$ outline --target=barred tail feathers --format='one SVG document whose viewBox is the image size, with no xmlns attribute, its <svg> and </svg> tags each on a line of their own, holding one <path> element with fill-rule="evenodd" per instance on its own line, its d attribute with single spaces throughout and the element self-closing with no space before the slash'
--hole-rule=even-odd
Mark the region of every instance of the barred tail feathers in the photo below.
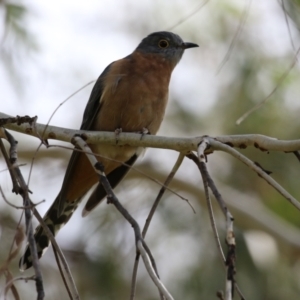
<svg viewBox="0 0 300 300">
<path fill-rule="evenodd" d="M 62 214 L 58 216 L 58 211 L 60 200 L 58 196 L 43 218 L 44 222 L 55 237 L 58 232 L 69 220 L 73 214 L 80 202 L 82 197 L 71 203 L 65 202 L 65 206 L 63 209 Z M 38 258 L 40 259 L 46 251 L 49 246 L 50 241 L 44 229 L 39 225 L 35 231 L 34 237 L 36 242 L 37 248 Z M 21 258 L 19 262 L 19 267 L 22 272 L 32 266 L 32 261 L 31 252 L 29 246 L 27 245 L 24 255 Z"/>
</svg>

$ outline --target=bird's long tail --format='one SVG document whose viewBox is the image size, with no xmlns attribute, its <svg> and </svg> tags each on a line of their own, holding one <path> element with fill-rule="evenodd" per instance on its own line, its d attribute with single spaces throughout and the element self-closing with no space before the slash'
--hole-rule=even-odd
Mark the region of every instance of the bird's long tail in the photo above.
<svg viewBox="0 0 300 300">
<path fill-rule="evenodd" d="M 58 213 L 58 209 L 60 201 L 60 195 L 58 195 L 54 202 L 45 215 L 43 219 L 45 224 L 46 224 L 54 237 L 60 229 L 67 223 L 78 206 L 82 198 L 82 197 L 71 203 L 65 202 L 65 206 L 62 212 L 59 216 Z M 49 246 L 50 240 L 44 229 L 39 225 L 35 231 L 34 237 L 36 242 L 37 248 L 38 258 L 41 258 Z M 21 258 L 19 262 L 19 266 L 20 270 L 26 270 L 32 266 L 32 258 L 30 249 L 28 245 L 27 246 L 24 254 Z"/>
</svg>

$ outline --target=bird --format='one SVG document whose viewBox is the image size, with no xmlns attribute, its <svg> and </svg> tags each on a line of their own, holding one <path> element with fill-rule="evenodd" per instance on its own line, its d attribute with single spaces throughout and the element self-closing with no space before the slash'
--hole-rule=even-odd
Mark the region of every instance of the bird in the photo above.
<svg viewBox="0 0 300 300">
<path fill-rule="evenodd" d="M 184 42 L 179 35 L 165 31 L 158 31 L 150 34 L 142 39 L 135 50 L 129 55 L 108 65 L 97 80 L 93 88 L 83 115 L 81 130 L 99 131 L 146 132 L 152 135 L 156 134 L 163 120 L 168 99 L 169 84 L 172 72 L 180 60 L 185 50 L 199 46 L 194 43 Z M 81 215 L 85 216 L 90 212 L 106 197 L 106 193 L 99 180 L 98 176 L 84 153 L 75 150 L 71 155 L 60 191 L 55 200 L 45 215 L 43 220 L 54 236 L 67 223 L 85 195 L 95 184 L 98 184 L 88 199 Z M 143 150 L 139 147 L 111 145 L 89 145 L 103 167 L 108 180 L 113 189 L 122 180 Z M 35 239 L 39 259 L 50 245 L 49 239 L 40 224 L 35 231 Z M 24 254 L 20 259 L 19 266 L 22 271 L 32 267 L 32 257 L 28 245 Z"/>
</svg>

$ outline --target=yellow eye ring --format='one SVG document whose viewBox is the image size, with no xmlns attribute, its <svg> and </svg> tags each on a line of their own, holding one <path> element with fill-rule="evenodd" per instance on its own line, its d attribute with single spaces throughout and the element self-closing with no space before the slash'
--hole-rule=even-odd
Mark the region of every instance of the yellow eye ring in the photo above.
<svg viewBox="0 0 300 300">
<path fill-rule="evenodd" d="M 169 42 L 167 40 L 163 39 L 158 42 L 158 46 L 161 48 L 165 48 L 169 47 Z"/>
</svg>

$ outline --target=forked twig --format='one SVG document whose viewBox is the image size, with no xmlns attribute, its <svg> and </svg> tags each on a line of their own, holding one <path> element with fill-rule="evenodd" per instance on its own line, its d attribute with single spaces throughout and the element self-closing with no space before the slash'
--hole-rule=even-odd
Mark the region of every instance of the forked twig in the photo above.
<svg viewBox="0 0 300 300">
<path fill-rule="evenodd" d="M 225 257 L 221 244 L 214 217 L 212 206 L 208 189 L 209 186 L 208 181 L 208 173 L 206 168 L 205 167 L 204 162 L 198 160 L 197 156 L 195 154 L 191 153 L 186 156 L 189 158 L 196 164 L 198 168 L 201 173 L 204 187 L 204 191 L 207 204 L 211 223 L 217 247 L 223 263 L 225 263 Z"/>
<path fill-rule="evenodd" d="M 29 221 L 26 221 L 26 225 L 31 227 L 31 231 L 27 231 L 29 247 L 33 244 L 36 250 L 30 248 L 32 254 L 33 260 L 33 267 L 36 268 L 35 266 L 37 263 L 39 267 L 37 252 L 36 249 L 36 245 L 34 240 L 31 219 L 31 215 L 30 211 L 32 210 L 34 214 L 50 239 L 54 249 L 56 249 L 62 263 L 69 282 L 71 286 L 66 285 L 66 288 L 70 296 L 70 299 L 79 299 L 79 295 L 75 284 L 68 266 L 66 260 L 63 255 L 52 234 L 47 225 L 46 225 L 36 209 L 34 203 L 33 205 L 28 196 L 24 202 L 25 218 L 29 219 Z M 11 170 L 12 178 L 13 182 L 17 182 L 17 185 L 14 185 L 14 191 L 21 194 L 24 198 L 23 193 L 28 189 L 26 184 L 18 167 L 17 162 L 17 153 L 15 145 L 11 151 L 11 155 L 13 159 L 14 163 L 12 164 L 8 160 L 8 169 Z M 12 136 L 6 131 L 7 138 L 13 143 Z M 64 275 L 61 271 L 62 278 L 64 279 Z M 38 281 L 41 275 L 40 276 L 36 276 Z M 0 147 L 2 142 L 0 139 Z M 27 215 L 29 210 L 30 215 Z M 38 268 L 39 273 L 41 274 L 41 272 Z M 42 297 L 37 299 L 43 299 Z M 26 216 L 26 211 L 28 212 Z"/>
<path fill-rule="evenodd" d="M 64 255 L 56 241 L 56 240 L 48 226 L 46 224 L 41 216 L 37 210 L 33 206 L 33 213 L 36 218 L 51 242 L 55 254 L 55 258 L 59 257 L 59 262 L 56 258 L 59 267 L 60 273 L 65 284 L 66 289 L 70 297 L 70 299 L 80 300 L 80 297 L 74 280 L 66 259 Z M 63 269 L 61 267 L 60 263 L 62 263 Z M 65 274 L 67 275 L 65 278 Z"/>
<path fill-rule="evenodd" d="M 183 153 L 179 153 L 178 157 L 171 171 L 160 190 L 158 195 L 155 200 L 153 205 L 146 220 L 142 233 L 143 238 L 145 238 L 145 237 L 151 221 L 158 205 L 160 201 L 168 186 L 174 177 L 182 163 L 185 156 L 185 154 Z M 193 211 L 195 212 L 194 208 Z"/>
<path fill-rule="evenodd" d="M 210 141 L 210 145 L 216 150 L 221 150 L 230 154 L 241 161 L 249 167 L 265 180 L 275 189 L 286 199 L 299 210 L 300 210 L 300 202 L 289 193 L 279 184 L 269 175 L 258 166 L 252 161 L 242 154 L 235 149 L 214 139 L 209 139 Z"/>
<path fill-rule="evenodd" d="M 143 238 L 145 238 L 148 229 L 151 221 L 161 199 L 168 186 L 174 177 L 177 171 L 181 165 L 183 160 L 185 156 L 185 154 L 181 153 L 180 152 L 176 162 L 171 171 L 160 190 L 153 204 L 145 223 L 142 233 Z M 133 269 L 132 280 L 131 288 L 130 299 L 134 299 L 135 295 L 136 286 L 136 282 L 138 267 L 140 255 L 140 252 L 137 252 Z"/>
<path fill-rule="evenodd" d="M 72 138 L 72 143 L 79 147 L 80 149 L 84 151 L 95 171 L 99 176 L 99 181 L 103 186 L 107 194 L 107 199 L 109 203 L 113 204 L 126 220 L 130 223 L 133 228 L 135 234 L 136 246 L 138 252 L 142 246 L 147 256 L 147 260 L 151 261 L 151 270 L 147 269 L 148 272 L 154 283 L 157 287 L 163 300 L 165 298 L 170 300 L 174 298 L 168 298 L 170 294 L 166 290 L 164 286 L 160 284 L 157 284 L 157 280 L 160 282 L 155 262 L 150 250 L 143 239 L 139 226 L 137 222 L 121 204 L 118 199 L 114 193 L 106 176 L 104 172 L 103 166 L 97 160 L 91 149 L 81 137 L 77 136 Z M 154 275 L 156 279 L 154 282 L 153 277 Z"/>
<path fill-rule="evenodd" d="M 153 177 L 149 176 L 147 173 L 143 172 L 140 170 L 131 165 L 125 163 L 119 160 L 110 158 L 110 157 L 105 156 L 98 154 L 92 154 L 96 157 L 100 157 L 106 160 L 110 160 L 110 161 L 118 163 L 130 168 L 130 170 L 131 170 L 144 176 L 151 181 L 157 184 L 158 185 L 163 187 L 171 193 L 175 195 L 182 200 L 188 203 L 188 204 L 195 213 L 195 210 L 187 198 L 184 197 L 178 193 L 173 189 L 172 189 L 167 186 L 166 186 L 158 180 Z M 83 153 L 86 153 L 86 151 L 72 147 L 65 146 L 59 145 L 49 145 L 48 148 L 60 148 Z"/>
<path fill-rule="evenodd" d="M 29 196 L 29 190 L 27 185 L 18 166 L 17 161 L 17 144 L 13 137 L 9 132 L 5 131 L 7 139 L 10 144 L 10 148 L 9 163 L 8 167 L 11 171 L 10 173 L 13 179 L 14 184 L 17 183 L 16 192 L 22 196 L 23 200 L 25 214 L 26 232 L 28 240 L 30 250 L 32 254 L 32 262 L 35 273 L 35 278 L 37 294 L 37 299 L 40 300 L 44 299 L 45 293 L 44 294 L 43 280 L 38 259 L 36 243 L 35 243 L 32 224 L 31 203 Z M 1 139 L 0 142 L 2 151 L 6 152 Z"/>
<path fill-rule="evenodd" d="M 195 162 L 199 169 L 201 173 L 204 186 L 205 195 L 208 206 L 209 213 L 210 219 L 218 249 L 223 262 L 225 263 L 226 268 L 226 272 L 225 299 L 232 299 L 233 293 L 235 288 L 239 295 L 240 295 L 241 299 L 245 299 L 234 279 L 235 271 L 235 241 L 233 229 L 233 219 L 232 215 L 228 209 L 221 195 L 218 191 L 210 175 L 209 174 L 205 164 L 206 160 L 205 151 L 210 145 L 210 139 L 207 137 L 203 137 L 203 142 L 199 144 L 198 151 L 198 157 L 192 153 L 191 153 L 186 156 L 191 159 Z M 215 223 L 211 202 L 209 194 L 208 187 L 210 188 L 216 199 L 226 219 L 226 242 L 228 246 L 227 256 L 225 257 L 222 248 L 217 230 Z"/>
</svg>

